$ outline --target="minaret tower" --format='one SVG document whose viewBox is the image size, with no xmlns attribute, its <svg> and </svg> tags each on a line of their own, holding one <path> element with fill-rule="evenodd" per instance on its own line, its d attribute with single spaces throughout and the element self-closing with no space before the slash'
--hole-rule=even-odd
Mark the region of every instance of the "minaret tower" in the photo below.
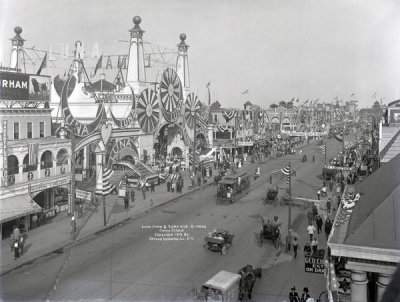
<svg viewBox="0 0 400 302">
<path fill-rule="evenodd" d="M 140 94 L 140 82 L 145 82 L 146 80 L 145 70 L 144 57 L 143 43 L 142 39 L 144 31 L 140 27 L 141 19 L 138 15 L 133 18 L 134 27 L 129 30 L 131 39 L 130 40 L 130 46 L 128 60 L 128 65 L 126 81 L 130 84 L 136 94 Z"/>
<path fill-rule="evenodd" d="M 178 54 L 176 66 L 176 71 L 181 81 L 183 89 L 183 95 L 185 101 L 186 97 L 189 93 L 190 83 L 189 71 L 188 56 L 188 50 L 189 46 L 185 43 L 186 38 L 186 34 L 182 33 L 181 35 L 180 33 L 180 38 L 181 42 L 177 45 L 178 49 Z"/>
<path fill-rule="evenodd" d="M 14 31 L 16 35 L 11 39 L 12 43 L 11 57 L 10 62 L 10 67 L 11 69 L 15 69 L 17 72 L 23 65 L 23 60 L 22 62 L 23 54 L 23 49 L 24 41 L 25 41 L 20 35 L 22 32 L 22 28 L 18 26 L 14 27 Z M 24 67 L 24 72 L 26 72 L 25 68 Z"/>
</svg>

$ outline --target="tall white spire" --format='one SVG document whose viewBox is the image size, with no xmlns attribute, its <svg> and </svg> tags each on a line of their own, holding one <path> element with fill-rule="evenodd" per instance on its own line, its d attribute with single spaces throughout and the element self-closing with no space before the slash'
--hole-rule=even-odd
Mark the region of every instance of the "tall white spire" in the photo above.
<svg viewBox="0 0 400 302">
<path fill-rule="evenodd" d="M 185 42 L 186 38 L 186 34 L 182 33 L 181 35 L 180 33 L 180 38 L 181 42 L 177 45 L 178 47 L 178 54 L 176 66 L 176 70 L 184 88 L 190 88 L 189 66 L 188 61 L 188 47 L 189 47 Z"/>
<path fill-rule="evenodd" d="M 10 62 L 10 68 L 12 69 L 16 69 L 16 70 L 20 69 L 23 65 L 22 59 L 23 51 L 22 47 L 23 47 L 25 41 L 20 35 L 22 32 L 22 28 L 18 26 L 14 27 L 14 31 L 16 35 L 11 39 L 12 45 L 11 55 Z"/>
<path fill-rule="evenodd" d="M 145 82 L 146 80 L 144 58 L 143 43 L 142 39 L 144 31 L 140 27 L 141 19 L 138 15 L 133 18 L 134 27 L 129 30 L 131 39 L 130 40 L 130 46 L 128 60 L 127 81 L 131 86 L 134 89 L 135 93 L 139 93 L 140 82 Z"/>
</svg>

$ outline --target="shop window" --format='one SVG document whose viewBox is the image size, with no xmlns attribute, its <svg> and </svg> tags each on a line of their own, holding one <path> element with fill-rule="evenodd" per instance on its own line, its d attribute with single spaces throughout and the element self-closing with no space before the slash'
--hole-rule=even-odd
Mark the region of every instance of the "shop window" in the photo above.
<svg viewBox="0 0 400 302">
<path fill-rule="evenodd" d="M 44 122 L 40 122 L 40 129 L 39 127 L 40 133 L 39 131 L 40 135 L 41 138 L 45 136 L 45 131 Z"/>
<path fill-rule="evenodd" d="M 20 135 L 19 130 L 19 122 L 14 122 L 14 139 L 19 139 L 19 133 Z"/>
<path fill-rule="evenodd" d="M 32 138 L 32 122 L 28 122 L 27 125 L 27 138 L 30 139 Z"/>
</svg>

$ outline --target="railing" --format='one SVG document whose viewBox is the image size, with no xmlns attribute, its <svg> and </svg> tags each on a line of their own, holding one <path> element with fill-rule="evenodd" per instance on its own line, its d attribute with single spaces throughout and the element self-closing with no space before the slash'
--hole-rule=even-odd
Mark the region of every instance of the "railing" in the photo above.
<svg viewBox="0 0 400 302">
<path fill-rule="evenodd" d="M 56 176 L 69 174 L 71 172 L 69 166 L 56 166 L 58 167 L 46 168 L 32 171 L 24 172 L 20 174 L 11 174 L 7 176 L 7 186 L 15 185 L 16 184 L 20 184 L 33 181 L 40 179 L 44 179 L 54 177 Z M 5 186 L 4 181 L 5 180 L 1 179 L 0 186 L 4 187 Z"/>
</svg>

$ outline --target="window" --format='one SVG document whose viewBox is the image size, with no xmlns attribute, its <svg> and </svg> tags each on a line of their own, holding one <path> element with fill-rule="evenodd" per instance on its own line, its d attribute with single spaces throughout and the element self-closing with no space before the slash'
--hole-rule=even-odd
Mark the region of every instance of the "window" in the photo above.
<svg viewBox="0 0 400 302">
<path fill-rule="evenodd" d="M 41 138 L 45 136 L 44 133 L 45 135 L 44 130 L 44 122 L 40 122 L 40 136 Z"/>
<path fill-rule="evenodd" d="M 32 122 L 28 122 L 27 125 L 27 136 L 28 140 L 30 138 L 32 138 Z"/>
<path fill-rule="evenodd" d="M 19 122 L 14 122 L 14 139 L 19 139 Z"/>
</svg>

